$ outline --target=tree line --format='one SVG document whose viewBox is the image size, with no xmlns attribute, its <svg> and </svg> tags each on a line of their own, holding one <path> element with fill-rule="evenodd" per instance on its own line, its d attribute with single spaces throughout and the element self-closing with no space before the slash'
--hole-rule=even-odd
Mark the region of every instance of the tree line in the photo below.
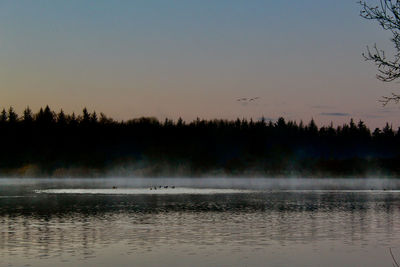
<svg viewBox="0 0 400 267">
<path fill-rule="evenodd" d="M 364 176 L 375 175 L 396 176 L 400 175 L 400 129 L 393 130 L 389 123 L 382 129 L 377 128 L 372 131 L 361 121 L 356 122 L 352 119 L 346 124 L 335 127 L 333 125 L 318 127 L 313 119 L 307 123 L 293 121 L 280 118 L 275 121 L 245 119 L 227 120 L 217 119 L 211 120 L 197 119 L 187 123 L 180 118 L 175 121 L 168 119 L 161 121 L 152 117 L 137 118 L 119 122 L 101 113 L 89 112 L 85 107 L 81 114 L 67 114 L 62 111 L 54 112 L 47 106 L 34 113 L 28 106 L 20 116 L 11 107 L 0 112 L 0 174 L 4 176 L 102 176 L 106 175 L 151 176 L 196 176 L 225 174 L 235 176 L 249 175 L 260 176 Z"/>
</svg>

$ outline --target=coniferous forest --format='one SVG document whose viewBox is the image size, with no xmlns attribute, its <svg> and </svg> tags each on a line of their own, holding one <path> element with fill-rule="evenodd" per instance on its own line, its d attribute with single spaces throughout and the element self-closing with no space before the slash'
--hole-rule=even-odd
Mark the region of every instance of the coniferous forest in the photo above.
<svg viewBox="0 0 400 267">
<path fill-rule="evenodd" d="M 54 112 L 47 106 L 35 113 L 28 108 L 19 116 L 12 107 L 7 110 L 3 109 L 0 115 L 0 176 L 58 177 L 131 176 L 189 176 L 194 177 L 218 175 L 279 177 L 283 176 L 324 177 L 369 177 L 374 176 L 396 177 L 400 175 L 400 130 L 395 131 L 388 123 L 384 128 L 371 130 L 361 121 L 356 122 L 352 120 L 347 124 L 338 127 L 328 126 L 318 127 L 313 120 L 307 123 L 291 121 L 280 118 L 275 122 L 263 120 L 256 121 L 243 119 L 231 120 L 207 120 L 197 119 L 188 123 L 181 119 L 160 121 L 155 118 L 144 117 L 125 121 L 115 121 L 102 113 L 88 112 L 86 108 L 79 115 Z"/>
</svg>

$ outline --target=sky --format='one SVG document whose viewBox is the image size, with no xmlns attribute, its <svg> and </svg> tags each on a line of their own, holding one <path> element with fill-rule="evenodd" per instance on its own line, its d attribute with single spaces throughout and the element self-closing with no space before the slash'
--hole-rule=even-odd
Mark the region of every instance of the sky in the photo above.
<svg viewBox="0 0 400 267">
<path fill-rule="evenodd" d="M 400 91 L 400 83 L 384 83 L 376 79 L 376 66 L 363 60 L 362 53 L 368 45 L 377 45 L 389 52 L 393 51 L 388 33 L 380 29 L 376 23 L 362 19 L 359 15 L 360 7 L 355 0 L 251 1 L 235 0 L 203 1 L 187 0 L 106 1 L 60 0 L 14 1 L 1 0 L 0 5 L 0 108 L 12 106 L 20 113 L 28 105 L 35 111 L 48 104 L 53 110 L 80 113 L 84 106 L 90 111 L 102 112 L 120 121 L 143 116 L 191 120 L 197 117 L 208 119 L 265 118 L 273 120 L 281 116 L 287 119 L 307 122 L 312 118 L 321 126 L 332 122 L 337 126 L 352 119 L 365 121 L 369 127 L 383 127 L 387 121 L 397 128 L 400 124 L 400 105 L 391 104 L 384 107 L 377 101 L 384 95 Z M 257 101 L 247 102 L 236 99 L 258 97 Z"/>
</svg>

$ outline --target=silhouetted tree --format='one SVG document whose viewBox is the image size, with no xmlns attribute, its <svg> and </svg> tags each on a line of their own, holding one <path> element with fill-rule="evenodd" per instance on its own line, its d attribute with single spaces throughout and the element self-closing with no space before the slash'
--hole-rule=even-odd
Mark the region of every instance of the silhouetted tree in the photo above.
<svg viewBox="0 0 400 267">
<path fill-rule="evenodd" d="M 36 121 L 40 127 L 48 127 L 53 125 L 55 121 L 55 115 L 47 105 L 44 110 L 41 107 L 38 113 L 36 115 Z"/>
<path fill-rule="evenodd" d="M 26 108 L 23 113 L 23 123 L 26 125 L 31 125 L 33 121 L 33 115 L 32 111 L 29 107 L 30 106 L 26 107 Z"/>
<path fill-rule="evenodd" d="M 87 126 L 90 122 L 91 118 L 90 114 L 87 110 L 86 107 L 85 107 L 82 112 L 82 117 L 81 124 L 85 126 Z"/>
<path fill-rule="evenodd" d="M 101 112 L 100 114 L 99 123 L 103 125 L 105 125 L 113 123 L 113 119 L 109 118 L 103 113 Z"/>
<path fill-rule="evenodd" d="M 374 132 L 372 133 L 374 134 L 372 134 L 375 139 L 380 137 L 381 133 L 381 130 L 379 128 L 375 128 Z"/>
<path fill-rule="evenodd" d="M 90 123 L 93 125 L 97 123 L 98 121 L 97 115 L 95 111 L 91 114 L 90 119 Z"/>
<path fill-rule="evenodd" d="M 394 137 L 394 133 L 391 125 L 388 124 L 390 123 L 386 123 L 385 127 L 382 129 L 382 133 L 384 137 Z"/>
<path fill-rule="evenodd" d="M 257 121 L 244 119 L 228 120 L 216 119 L 212 120 L 196 119 L 186 124 L 180 117 L 176 122 L 168 118 L 161 124 L 157 118 L 149 117 L 134 118 L 127 121 L 116 121 L 101 112 L 98 119 L 96 111 L 90 114 L 86 108 L 78 119 L 74 113 L 66 115 L 62 109 L 57 115 L 47 106 L 33 116 L 28 106 L 25 110 L 21 120 L 11 107 L 8 114 L 4 108 L 0 115 L 0 138 L 1 142 L 0 165 L 0 175 L 3 170 L 17 169 L 28 164 L 38 165 L 44 173 L 50 173 L 55 169 L 72 167 L 93 168 L 97 170 L 105 170 L 115 164 L 127 164 L 142 160 L 151 166 L 167 165 L 173 169 L 183 165 L 190 169 L 191 175 L 199 175 L 216 170 L 223 170 L 234 175 L 242 174 L 248 170 L 270 175 L 282 175 L 290 171 L 298 171 L 303 174 L 360 175 L 377 166 L 384 168 L 387 173 L 400 174 L 398 161 L 400 157 L 400 134 L 388 122 L 382 130 L 378 128 L 372 133 L 362 121 L 355 123 L 352 118 L 349 123 L 334 128 L 332 124 L 318 128 L 313 118 L 305 127 L 302 121 L 298 124 L 294 121 L 280 118 L 275 122 L 266 123 L 262 119 Z"/>
<path fill-rule="evenodd" d="M 73 111 L 72 115 L 68 116 L 68 123 L 71 127 L 72 128 L 76 127 L 78 125 L 78 121 L 76 117 L 74 112 Z"/>
<path fill-rule="evenodd" d="M 315 119 L 311 119 L 310 123 L 307 125 L 306 129 L 310 134 L 314 136 L 318 134 L 318 128 L 314 120 Z"/>
<path fill-rule="evenodd" d="M 279 129 L 285 129 L 286 127 L 286 123 L 284 118 L 282 117 L 278 118 L 278 119 L 276 123 L 276 127 Z"/>
<path fill-rule="evenodd" d="M 363 53 L 364 58 L 368 61 L 374 62 L 378 68 L 377 78 L 384 82 L 390 82 L 396 80 L 400 77 L 400 1 L 396 0 L 381 0 L 376 4 L 369 4 L 363 0 L 358 2 L 361 6 L 360 16 L 366 19 L 377 21 L 382 28 L 391 32 L 392 36 L 391 41 L 394 45 L 395 51 L 393 58 L 387 58 L 385 52 L 382 50 L 378 49 L 376 45 L 372 48 L 367 47 L 366 53 Z M 400 102 L 400 95 L 393 92 L 391 96 L 384 96 L 381 101 L 385 105 L 392 101 L 396 103 Z"/>
<path fill-rule="evenodd" d="M 9 123 L 13 125 L 17 122 L 18 118 L 17 112 L 16 114 L 13 108 L 14 107 L 10 107 L 8 113 L 8 119 Z"/>
<path fill-rule="evenodd" d="M 4 125 L 7 121 L 7 117 L 8 118 L 6 110 L 5 111 L 4 107 L 0 115 L 0 123 Z"/>
<path fill-rule="evenodd" d="M 66 125 L 67 123 L 67 119 L 63 110 L 61 109 L 57 116 L 57 124 L 62 127 Z"/>
<path fill-rule="evenodd" d="M 182 127 L 184 125 L 183 120 L 181 117 L 179 117 L 177 123 L 177 127 Z"/>
</svg>

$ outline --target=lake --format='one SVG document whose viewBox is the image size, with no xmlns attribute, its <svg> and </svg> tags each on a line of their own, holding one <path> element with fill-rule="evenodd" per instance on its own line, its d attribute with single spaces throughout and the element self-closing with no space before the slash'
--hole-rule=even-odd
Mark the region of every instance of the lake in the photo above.
<svg viewBox="0 0 400 267">
<path fill-rule="evenodd" d="M 393 266 L 389 247 L 400 262 L 400 179 L 329 179 L 197 178 L 164 178 L 50 179 L 14 179 L 2 178 L 0 182 L 0 266 L 242 266 Z"/>
</svg>

